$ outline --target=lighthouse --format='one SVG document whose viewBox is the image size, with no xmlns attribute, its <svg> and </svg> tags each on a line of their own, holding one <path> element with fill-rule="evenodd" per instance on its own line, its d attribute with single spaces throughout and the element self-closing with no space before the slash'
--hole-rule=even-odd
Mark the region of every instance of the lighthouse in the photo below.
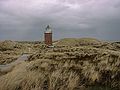
<svg viewBox="0 0 120 90">
<path fill-rule="evenodd" d="M 44 34 L 45 44 L 48 46 L 52 46 L 52 28 L 48 25 L 46 28 L 46 30 Z"/>
</svg>

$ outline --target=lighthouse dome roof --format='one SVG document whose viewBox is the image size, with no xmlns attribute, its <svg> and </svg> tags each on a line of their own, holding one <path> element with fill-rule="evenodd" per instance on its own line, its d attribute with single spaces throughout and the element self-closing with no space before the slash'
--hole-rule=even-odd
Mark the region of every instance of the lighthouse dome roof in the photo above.
<svg viewBox="0 0 120 90">
<path fill-rule="evenodd" d="M 48 25 L 46 28 L 45 34 L 46 33 L 52 33 L 52 28 Z"/>
</svg>

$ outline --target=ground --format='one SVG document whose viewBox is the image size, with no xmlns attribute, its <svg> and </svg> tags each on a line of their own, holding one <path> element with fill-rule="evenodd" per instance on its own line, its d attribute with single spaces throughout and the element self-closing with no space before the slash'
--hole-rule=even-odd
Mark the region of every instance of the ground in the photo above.
<svg viewBox="0 0 120 90">
<path fill-rule="evenodd" d="M 6 49 L 1 49 L 1 55 L 4 55 L 0 59 L 0 61 L 5 61 L 0 63 L 2 64 L 6 64 L 12 62 L 22 53 L 31 53 L 31 54 L 27 61 L 23 62 L 20 64 L 15 66 L 11 71 L 6 73 L 7 74 L 1 74 L 0 79 L 0 90 L 114 90 L 119 90 L 120 88 L 120 69 L 119 71 L 120 65 L 120 43 L 118 42 L 106 42 L 91 38 L 83 38 L 79 39 L 69 38 L 65 38 L 67 39 L 62 39 L 55 42 L 54 44 L 54 48 L 49 48 L 45 45 L 43 43 L 37 42 L 15 42 L 9 41 L 9 43 L 11 43 L 15 45 L 14 47 L 10 47 Z M 13 58 L 7 59 L 6 59 L 7 55 Z M 4 52 L 9 52 L 10 54 L 6 53 Z"/>
</svg>

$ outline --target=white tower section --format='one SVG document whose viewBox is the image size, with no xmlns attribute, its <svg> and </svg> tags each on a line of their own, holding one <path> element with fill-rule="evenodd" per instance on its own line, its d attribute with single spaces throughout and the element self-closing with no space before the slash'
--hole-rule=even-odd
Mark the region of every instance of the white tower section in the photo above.
<svg viewBox="0 0 120 90">
<path fill-rule="evenodd" d="M 52 28 L 48 25 L 46 28 L 45 34 L 46 33 L 52 33 Z"/>
</svg>

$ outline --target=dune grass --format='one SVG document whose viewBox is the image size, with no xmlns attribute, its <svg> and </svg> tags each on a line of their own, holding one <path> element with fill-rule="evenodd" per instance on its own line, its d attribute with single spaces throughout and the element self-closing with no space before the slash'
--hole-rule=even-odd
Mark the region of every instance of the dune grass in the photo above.
<svg viewBox="0 0 120 90">
<path fill-rule="evenodd" d="M 32 55 L 29 59 L 29 61 L 23 63 L 15 67 L 12 71 L 7 74 L 0 77 L 0 90 L 87 90 L 90 86 L 94 85 L 107 86 L 105 87 L 115 88 L 119 89 L 120 86 L 119 81 L 120 83 L 120 78 L 118 77 L 120 74 L 119 65 L 120 67 L 120 52 L 116 51 L 102 49 L 86 47 L 75 47 L 71 48 L 67 47 L 69 48 L 60 48 L 48 49 L 43 52 L 39 52 L 35 54 Z"/>
<path fill-rule="evenodd" d="M 95 44 L 91 46 L 91 44 L 86 45 L 88 44 L 80 45 L 80 41 L 79 43 L 78 43 L 78 39 L 75 41 L 74 39 L 67 40 L 66 42 L 66 39 L 62 41 L 62 43 L 71 43 L 64 46 L 64 44 L 61 44 L 61 46 L 56 46 L 53 48 L 49 48 L 38 45 L 38 47 L 40 47 L 37 52 L 31 55 L 27 61 L 15 66 L 14 69 L 6 74 L 0 76 L 0 90 L 105 90 L 119 90 L 120 88 L 120 77 L 119 79 L 120 73 L 120 68 L 119 70 L 120 64 L 120 53 L 119 49 L 114 49 L 99 47 L 94 47 Z M 92 43 L 94 43 L 90 41 L 92 40 L 96 42 L 96 39 L 81 39 L 82 43 L 84 40 L 88 42 Z M 79 44 L 79 45 L 71 46 L 71 44 L 75 44 L 77 40 L 77 44 Z M 60 42 L 57 43 L 61 43 L 61 41 Z M 112 47 L 115 48 L 115 46 Z"/>
</svg>

